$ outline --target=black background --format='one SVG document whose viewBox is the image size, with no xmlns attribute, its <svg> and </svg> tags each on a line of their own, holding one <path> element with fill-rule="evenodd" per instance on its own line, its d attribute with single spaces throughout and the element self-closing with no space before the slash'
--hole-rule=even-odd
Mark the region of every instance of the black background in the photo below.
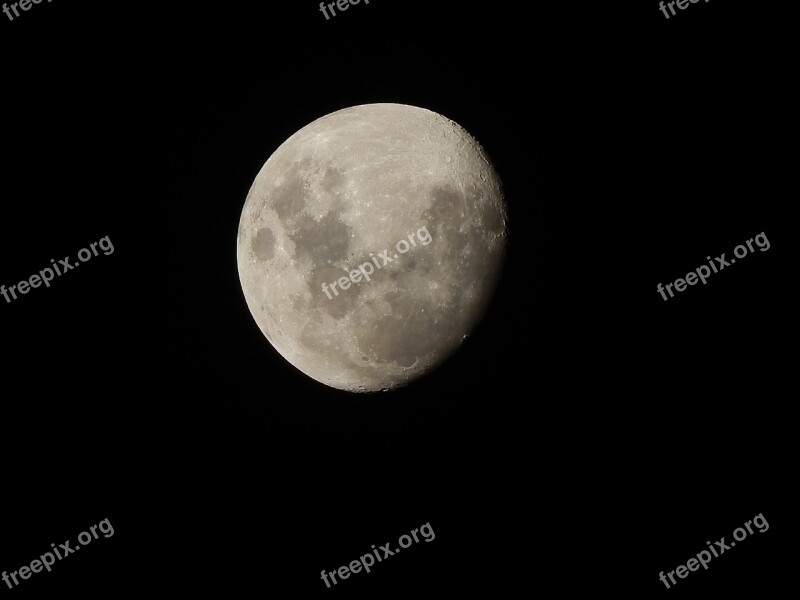
<svg viewBox="0 0 800 600">
<path fill-rule="evenodd" d="M 33 6 L 13 23 L 0 15 L 2 66 L 0 282 L 9 286 L 108 234 L 116 250 L 9 304 L 0 298 L 3 385 L 0 394 L 0 570 L 13 571 L 107 517 L 116 533 L 3 594 L 36 597 L 69 591 L 96 597 L 126 593 L 332 595 L 613 591 L 634 597 L 778 592 L 793 569 L 792 452 L 790 353 L 794 329 L 787 310 L 792 291 L 787 184 L 791 79 L 786 16 L 758 3 L 699 2 L 666 21 L 655 3 L 421 3 L 373 0 L 326 21 L 314 2 L 219 5 L 53 1 Z M 441 113 L 465 127 L 486 148 L 505 184 L 510 216 L 510 254 L 488 317 L 454 357 L 431 375 L 398 392 L 359 397 L 327 388 L 295 370 L 266 343 L 249 314 L 238 283 L 234 247 L 239 216 L 253 178 L 277 145 L 312 120 L 344 107 L 374 102 L 412 103 Z M 327 590 L 318 574 L 335 569 L 427 522 L 437 536 Z M 763 231 L 771 244 L 665 303 L 655 290 Z M 658 579 L 761 512 L 770 525 L 668 591 Z"/>
</svg>

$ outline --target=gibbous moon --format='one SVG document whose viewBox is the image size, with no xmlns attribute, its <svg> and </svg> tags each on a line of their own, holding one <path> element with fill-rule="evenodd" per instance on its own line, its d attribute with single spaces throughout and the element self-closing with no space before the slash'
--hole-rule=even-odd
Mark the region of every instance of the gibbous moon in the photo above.
<svg viewBox="0 0 800 600">
<path fill-rule="evenodd" d="M 479 144 L 458 124 L 430 110 L 400 104 L 369 104 L 344 109 L 322 117 L 299 130 L 281 145 L 261 168 L 246 198 L 238 229 L 237 252 L 239 276 L 246 302 L 260 330 L 279 353 L 303 373 L 328 386 L 352 392 L 387 390 L 402 386 L 426 373 L 453 353 L 480 320 L 493 293 L 506 251 L 507 213 L 500 179 Z"/>
</svg>

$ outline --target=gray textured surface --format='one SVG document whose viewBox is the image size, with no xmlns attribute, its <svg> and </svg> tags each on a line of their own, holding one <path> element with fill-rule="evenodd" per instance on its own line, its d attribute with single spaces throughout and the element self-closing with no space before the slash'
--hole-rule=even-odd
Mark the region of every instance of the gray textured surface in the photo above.
<svg viewBox="0 0 800 600">
<path fill-rule="evenodd" d="M 332 387 L 357 392 L 389 389 L 408 383 L 445 359 L 475 326 L 491 296 L 506 247 L 506 212 L 500 180 L 477 142 L 457 124 L 429 110 L 398 104 L 371 104 L 344 109 L 318 119 L 294 134 L 270 157 L 257 176 L 244 204 L 237 241 L 239 275 L 246 301 L 261 331 L 284 358 L 309 376 Z M 329 299 L 321 284 L 333 282 L 385 250 L 396 256 L 395 243 L 424 226 L 433 238 L 429 245 L 418 244 L 372 275 Z"/>
</svg>

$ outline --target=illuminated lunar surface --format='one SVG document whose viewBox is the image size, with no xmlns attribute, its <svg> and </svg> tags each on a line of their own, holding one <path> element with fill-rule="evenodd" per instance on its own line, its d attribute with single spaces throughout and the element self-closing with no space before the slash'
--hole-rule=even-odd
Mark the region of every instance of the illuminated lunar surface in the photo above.
<svg viewBox="0 0 800 600">
<path fill-rule="evenodd" d="M 238 230 L 237 253 L 239 275 L 246 302 L 261 332 L 285 359 L 309 377 L 329 386 L 353 392 L 387 390 L 402 386 L 423 375 L 452 354 L 480 320 L 491 298 L 506 250 L 507 217 L 501 182 L 480 145 L 459 125 L 436 113 L 409 105 L 371 104 L 344 109 L 318 119 L 295 133 L 275 151 L 259 172 L 246 199 Z"/>
</svg>

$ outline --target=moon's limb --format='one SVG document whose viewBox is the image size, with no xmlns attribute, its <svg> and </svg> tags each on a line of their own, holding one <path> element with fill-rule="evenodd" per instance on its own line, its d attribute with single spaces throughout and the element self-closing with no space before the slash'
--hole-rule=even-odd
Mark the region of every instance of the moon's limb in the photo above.
<svg viewBox="0 0 800 600">
<path fill-rule="evenodd" d="M 237 243 L 238 269 L 246 302 L 262 332 L 282 356 L 303 372 L 326 385 L 349 391 L 373 391 L 401 386 L 425 373 L 452 353 L 476 324 L 489 302 L 505 252 L 507 217 L 501 182 L 479 144 L 461 127 L 437 113 L 408 105 L 372 104 L 343 109 L 312 122 L 285 141 L 262 167 L 249 191 L 241 217 Z M 377 265 L 368 282 L 363 278 L 335 294 L 322 289 L 368 262 Z M 398 251 L 396 244 L 413 233 L 415 242 L 404 254 Z"/>
</svg>

